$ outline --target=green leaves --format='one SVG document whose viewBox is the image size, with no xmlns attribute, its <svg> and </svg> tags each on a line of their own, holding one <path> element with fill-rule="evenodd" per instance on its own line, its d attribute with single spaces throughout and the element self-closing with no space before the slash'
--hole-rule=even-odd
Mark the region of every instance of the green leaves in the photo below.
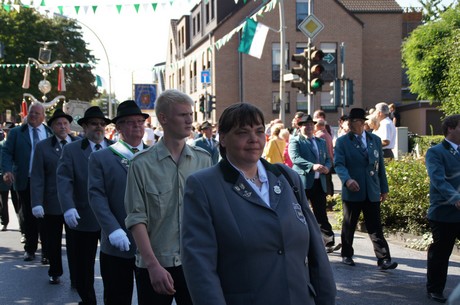
<svg viewBox="0 0 460 305">
<path fill-rule="evenodd" d="M 432 18 L 428 22 L 414 30 L 403 44 L 402 53 L 403 65 L 407 70 L 407 74 L 411 84 L 410 89 L 412 93 L 418 94 L 420 99 L 426 99 L 432 101 L 442 101 L 441 110 L 447 115 L 460 112 L 460 51 L 458 47 L 460 46 L 460 8 L 458 5 L 454 8 L 449 8 L 441 13 L 442 10 L 438 10 L 438 14 L 429 13 Z M 429 2 L 440 2 L 438 0 Z"/>
</svg>

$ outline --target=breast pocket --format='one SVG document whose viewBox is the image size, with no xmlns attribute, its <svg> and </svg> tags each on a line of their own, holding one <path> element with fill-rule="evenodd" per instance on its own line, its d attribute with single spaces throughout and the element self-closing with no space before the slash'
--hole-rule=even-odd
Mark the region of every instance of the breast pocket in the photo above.
<svg viewBox="0 0 460 305">
<path fill-rule="evenodd" d="M 167 209 L 171 203 L 172 196 L 174 195 L 173 191 L 173 187 L 171 183 L 167 184 L 168 183 L 157 183 L 146 186 L 146 193 L 148 202 L 147 203 L 148 209 L 150 209 L 151 213 L 149 213 L 153 219 L 159 219 L 169 215 L 167 214 L 172 212 L 172 208 Z"/>
</svg>

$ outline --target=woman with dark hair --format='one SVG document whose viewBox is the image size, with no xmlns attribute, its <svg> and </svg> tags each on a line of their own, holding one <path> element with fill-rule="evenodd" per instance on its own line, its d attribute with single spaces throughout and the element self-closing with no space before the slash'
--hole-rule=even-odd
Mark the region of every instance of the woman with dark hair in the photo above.
<svg viewBox="0 0 460 305">
<path fill-rule="evenodd" d="M 336 289 L 331 268 L 325 251 L 318 225 L 308 205 L 304 192 L 295 193 L 293 188 L 302 189 L 299 176 L 285 165 L 269 163 L 261 158 L 265 143 L 264 120 L 262 112 L 250 103 L 233 104 L 225 109 L 219 120 L 219 143 L 222 160 L 213 167 L 198 171 L 187 179 L 184 197 L 184 214 L 182 226 L 182 262 L 186 279 L 194 305 L 280 305 L 328 305 L 335 304 Z"/>
</svg>

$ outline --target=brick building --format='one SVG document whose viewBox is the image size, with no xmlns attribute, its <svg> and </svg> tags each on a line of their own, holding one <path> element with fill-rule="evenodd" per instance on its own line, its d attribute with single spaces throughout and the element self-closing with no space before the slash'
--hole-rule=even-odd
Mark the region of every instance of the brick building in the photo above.
<svg viewBox="0 0 460 305">
<path fill-rule="evenodd" d="M 168 52 L 164 72 L 165 87 L 178 89 L 190 95 L 196 101 L 195 112 L 195 120 L 200 122 L 206 119 L 215 122 L 224 108 L 231 104 L 243 101 L 253 103 L 262 109 L 267 121 L 279 117 L 280 37 L 277 31 L 280 27 L 280 19 L 277 0 L 269 1 L 226 1 L 208 0 L 200 2 L 192 8 L 189 16 L 184 16 L 178 20 L 171 20 L 169 32 Z M 345 43 L 345 77 L 354 80 L 354 107 L 370 108 L 380 101 L 397 102 L 401 100 L 402 73 L 401 66 L 401 47 L 403 27 L 403 9 L 393 0 L 328 0 L 312 1 L 313 14 L 324 24 L 324 29 L 312 40 L 315 46 L 335 58 L 332 62 L 325 64 L 327 74 L 323 72 L 324 84 L 321 91 L 312 97 L 312 109 L 322 108 L 328 111 L 328 120 L 334 124 L 343 112 L 347 113 L 348 109 L 336 108 L 331 103 L 330 87 L 329 82 L 342 74 L 340 52 L 340 43 Z M 307 37 L 297 29 L 298 24 L 308 15 L 308 1 L 304 0 L 284 1 L 286 56 L 285 70 L 287 74 L 295 63 L 291 61 L 291 55 L 302 51 L 307 45 Z M 257 21 L 271 28 L 266 39 L 262 57 L 258 59 L 238 52 L 241 31 L 237 31 L 244 21 L 256 13 Z M 287 126 L 297 111 L 308 111 L 306 96 L 294 90 L 287 81 L 285 88 L 286 117 L 285 122 Z M 208 99 L 215 96 L 215 109 L 208 115 L 200 112 L 200 98 Z M 201 83 L 202 71 L 209 71 L 210 84 L 205 86 Z"/>
</svg>

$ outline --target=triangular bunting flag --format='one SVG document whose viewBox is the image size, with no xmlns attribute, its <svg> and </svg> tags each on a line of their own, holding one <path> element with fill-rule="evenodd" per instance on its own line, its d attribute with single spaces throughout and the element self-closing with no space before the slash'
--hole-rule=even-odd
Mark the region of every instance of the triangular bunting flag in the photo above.
<svg viewBox="0 0 460 305">
<path fill-rule="evenodd" d="M 116 5 L 116 8 L 119 14 L 120 14 L 122 7 L 122 5 Z"/>
<path fill-rule="evenodd" d="M 157 3 L 152 3 L 152 7 L 154 11 L 156 11 L 157 5 Z"/>
<path fill-rule="evenodd" d="M 63 6 L 58 6 L 58 9 L 61 15 L 63 15 Z"/>
<path fill-rule="evenodd" d="M 138 13 L 140 4 L 134 4 L 134 7 L 136 11 L 136 13 Z"/>
<path fill-rule="evenodd" d="M 45 6 L 46 4 L 45 5 L 45 0 L 42 0 L 40 6 Z"/>
<path fill-rule="evenodd" d="M 93 5 L 95 6 L 92 6 L 93 13 L 95 14 L 98 6 L 97 5 Z"/>
<path fill-rule="evenodd" d="M 80 8 L 80 6 L 75 6 L 74 9 L 75 7 L 75 11 L 77 15 L 78 15 Z"/>
</svg>

